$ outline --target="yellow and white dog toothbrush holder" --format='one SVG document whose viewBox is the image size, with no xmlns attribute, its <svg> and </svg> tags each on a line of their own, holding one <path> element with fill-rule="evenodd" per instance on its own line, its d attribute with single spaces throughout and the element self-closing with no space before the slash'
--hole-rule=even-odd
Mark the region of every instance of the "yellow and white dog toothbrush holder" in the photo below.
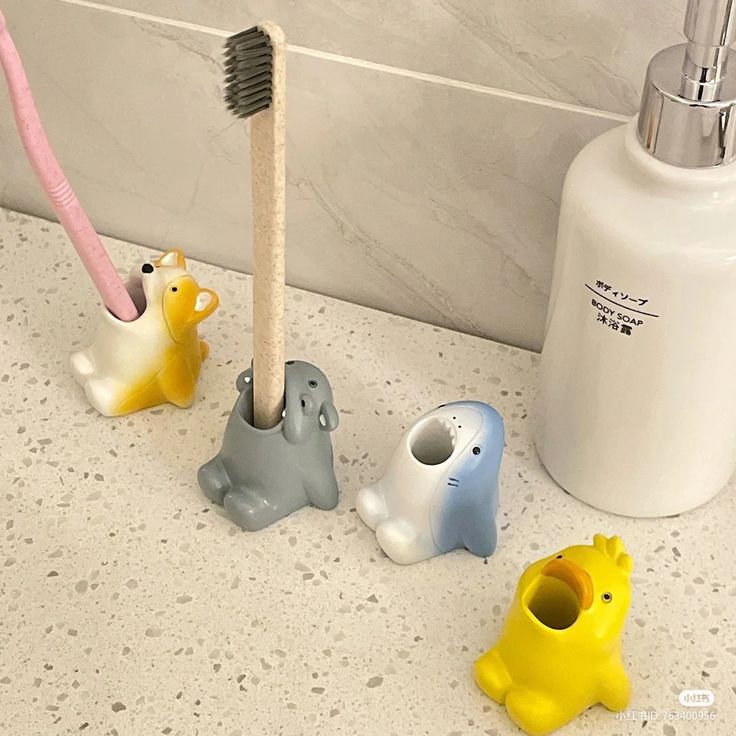
<svg viewBox="0 0 736 736">
<path fill-rule="evenodd" d="M 199 339 L 198 324 L 212 314 L 219 304 L 219 297 L 213 290 L 201 288 L 187 270 L 185 256 L 174 249 L 134 270 L 128 282 L 128 288 L 140 314 L 136 320 L 129 322 L 120 321 L 103 306 L 100 311 L 95 339 L 90 347 L 71 355 L 71 365 L 76 380 L 82 386 L 91 405 L 104 416 L 119 416 L 168 402 L 183 408 L 192 405 L 202 363 L 209 353 L 208 343 Z"/>
</svg>

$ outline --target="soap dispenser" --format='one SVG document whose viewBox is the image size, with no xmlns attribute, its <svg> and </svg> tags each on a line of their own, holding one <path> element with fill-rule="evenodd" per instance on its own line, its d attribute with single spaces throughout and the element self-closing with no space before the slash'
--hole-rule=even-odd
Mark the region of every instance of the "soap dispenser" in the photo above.
<svg viewBox="0 0 736 736">
<path fill-rule="evenodd" d="M 653 517 L 679 514 L 709 501 L 728 481 L 736 466 L 736 60 L 730 58 L 736 20 L 736 0 L 689 0 L 684 27 L 687 43 L 662 50 L 650 61 L 638 118 L 591 141 L 571 164 L 563 190 L 552 288 L 543 349 L 535 442 L 542 461 L 555 480 L 572 495 L 597 508 L 628 516 Z"/>
</svg>

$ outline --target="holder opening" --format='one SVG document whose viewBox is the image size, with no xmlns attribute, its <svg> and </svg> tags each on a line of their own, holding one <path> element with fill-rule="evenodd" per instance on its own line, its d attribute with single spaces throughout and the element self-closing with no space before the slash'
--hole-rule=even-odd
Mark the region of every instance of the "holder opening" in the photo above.
<svg viewBox="0 0 736 736">
<path fill-rule="evenodd" d="M 253 394 L 252 389 L 248 391 L 242 391 L 239 397 L 234 410 L 241 420 L 250 427 L 252 431 L 260 433 L 273 433 L 281 431 L 282 425 L 286 412 L 286 408 L 282 409 L 281 419 L 274 427 L 266 428 L 260 428 L 255 426 L 254 417 Z M 249 376 L 245 376 L 243 379 L 245 385 L 251 384 L 253 379 Z"/>
<path fill-rule="evenodd" d="M 140 316 L 144 313 L 147 307 L 147 299 L 143 287 L 141 278 L 130 278 L 125 285 L 128 292 Z"/>
<path fill-rule="evenodd" d="M 433 418 L 417 429 L 410 441 L 411 452 L 417 461 L 426 465 L 438 465 L 448 460 L 454 451 L 455 443 L 455 437 L 454 428 L 447 422 L 441 419 Z"/>
<path fill-rule="evenodd" d="M 125 288 L 132 300 L 138 314 L 138 316 L 128 324 L 135 322 L 143 315 L 147 307 L 147 299 L 143 287 L 141 278 L 134 278 L 130 277 L 124 284 Z M 111 312 L 103 303 L 103 307 L 114 320 L 118 320 L 118 317 Z"/>
<path fill-rule="evenodd" d="M 542 576 L 539 585 L 533 593 L 528 604 L 528 609 L 539 622 L 552 629 L 561 630 L 568 628 L 576 621 L 580 612 L 580 603 L 576 594 L 566 583 L 554 577 Z"/>
</svg>

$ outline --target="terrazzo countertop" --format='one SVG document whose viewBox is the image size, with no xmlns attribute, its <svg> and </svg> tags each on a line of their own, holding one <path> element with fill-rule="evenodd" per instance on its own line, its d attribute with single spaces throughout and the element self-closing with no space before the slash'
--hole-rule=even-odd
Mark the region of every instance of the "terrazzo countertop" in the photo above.
<svg viewBox="0 0 736 736">
<path fill-rule="evenodd" d="M 622 720 L 598 705 L 563 729 L 559 734 L 733 734 L 736 721 L 736 544 L 736 509 L 732 487 L 701 509 L 676 518 L 643 521 L 619 518 L 591 509 L 559 490 L 540 465 L 529 438 L 538 355 L 293 289 L 287 297 L 288 356 L 313 361 L 328 372 L 343 419 L 334 439 L 336 469 L 343 495 L 335 512 L 305 509 L 259 533 L 243 533 L 203 496 L 196 483 L 197 466 L 214 455 L 235 396 L 234 379 L 249 361 L 250 278 L 190 261 L 200 285 L 218 290 L 222 305 L 200 330 L 212 346 L 193 409 L 160 408 L 117 419 L 103 418 L 89 407 L 67 368 L 68 353 L 88 343 L 97 309 L 97 299 L 60 227 L 44 221 L 0 210 L 0 265 L 3 480 L 0 520 L 0 734 L 19 736 L 85 733 L 116 735 L 193 734 L 234 736 L 324 734 L 499 736 L 518 733 L 501 708 L 480 693 L 471 676 L 473 660 L 495 641 L 523 566 L 561 547 L 590 540 L 594 532 L 620 533 L 635 561 L 633 601 L 624 637 L 624 657 L 634 686 L 630 710 Z M 387 559 L 354 511 L 355 492 L 378 477 L 403 431 L 418 415 L 442 402 L 476 398 L 496 406 L 506 420 L 507 444 L 502 470 L 499 550 L 487 561 L 459 551 L 408 568 Z M 708 718 L 691 722 L 677 697 L 684 688 L 711 689 L 716 697 Z M 150 254 L 146 249 L 108 239 L 113 259 L 126 271 Z"/>
</svg>

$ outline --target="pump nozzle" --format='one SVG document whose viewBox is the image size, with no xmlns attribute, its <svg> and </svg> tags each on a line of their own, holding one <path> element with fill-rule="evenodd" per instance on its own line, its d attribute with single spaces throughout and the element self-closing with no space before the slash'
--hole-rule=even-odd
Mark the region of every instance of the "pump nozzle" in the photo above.
<svg viewBox="0 0 736 736">
<path fill-rule="evenodd" d="M 728 68 L 730 46 L 736 38 L 736 0 L 688 0 L 684 29 L 687 43 L 662 50 L 650 62 L 645 83 L 638 123 L 638 136 L 643 147 L 656 158 L 666 163 L 687 168 L 704 168 L 728 164 L 736 160 L 736 73 Z"/>
<path fill-rule="evenodd" d="M 710 101 L 719 99 L 720 84 L 727 67 L 729 48 L 736 35 L 736 0 L 689 0 L 684 25 L 684 33 L 688 41 L 682 70 L 683 74 L 682 94 L 686 99 Z"/>
</svg>

